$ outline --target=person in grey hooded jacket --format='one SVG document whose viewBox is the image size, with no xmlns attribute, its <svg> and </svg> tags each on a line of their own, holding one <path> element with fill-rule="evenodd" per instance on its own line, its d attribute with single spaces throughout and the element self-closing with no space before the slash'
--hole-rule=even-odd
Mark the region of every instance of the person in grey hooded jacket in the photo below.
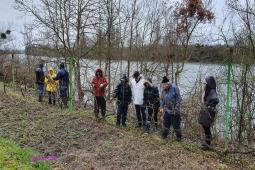
<svg viewBox="0 0 255 170">
<path fill-rule="evenodd" d="M 215 119 L 216 113 L 216 106 L 219 102 L 218 96 L 216 90 L 216 82 L 214 77 L 210 76 L 208 77 L 206 77 L 204 83 L 203 82 L 204 87 L 203 88 L 204 92 L 202 98 L 202 103 L 203 103 L 199 116 L 198 120 L 201 125 L 202 125 L 205 135 L 205 143 L 201 145 L 205 148 L 209 148 L 211 143 L 212 137 L 211 131 L 210 129 Z"/>
</svg>

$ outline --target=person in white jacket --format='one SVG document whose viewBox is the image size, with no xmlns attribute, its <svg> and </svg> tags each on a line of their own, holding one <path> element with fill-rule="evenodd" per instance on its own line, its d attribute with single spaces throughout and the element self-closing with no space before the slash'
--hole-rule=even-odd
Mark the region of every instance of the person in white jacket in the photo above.
<svg viewBox="0 0 255 170">
<path fill-rule="evenodd" d="M 135 106 L 138 123 L 138 126 L 136 127 L 141 128 L 143 125 L 144 130 L 146 130 L 147 126 L 146 120 L 145 107 L 144 108 L 143 103 L 144 85 L 144 80 L 138 71 L 135 71 L 133 75 L 133 79 L 134 78 L 131 82 L 131 87 L 133 99 L 133 102 Z"/>
</svg>

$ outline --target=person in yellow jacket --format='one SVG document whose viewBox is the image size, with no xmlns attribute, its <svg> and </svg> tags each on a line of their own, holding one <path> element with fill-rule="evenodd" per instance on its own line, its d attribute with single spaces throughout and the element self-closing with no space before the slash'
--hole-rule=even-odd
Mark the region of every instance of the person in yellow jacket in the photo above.
<svg viewBox="0 0 255 170">
<path fill-rule="evenodd" d="M 48 92 L 49 104 L 52 104 L 52 101 L 54 106 L 56 102 L 56 94 L 58 85 L 58 81 L 52 79 L 56 76 L 56 71 L 52 68 L 50 68 L 48 72 L 48 74 L 45 78 L 46 91 Z"/>
</svg>

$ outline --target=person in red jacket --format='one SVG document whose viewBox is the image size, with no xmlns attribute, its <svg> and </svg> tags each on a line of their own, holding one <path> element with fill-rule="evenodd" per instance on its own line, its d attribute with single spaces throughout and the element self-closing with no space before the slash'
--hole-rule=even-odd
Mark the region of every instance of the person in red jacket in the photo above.
<svg viewBox="0 0 255 170">
<path fill-rule="evenodd" d="M 94 109 L 95 117 L 98 118 L 99 110 L 100 107 L 101 109 L 101 114 L 103 118 L 105 117 L 106 109 L 105 91 L 106 87 L 107 87 L 108 83 L 106 79 L 103 75 L 103 72 L 101 68 L 98 68 L 95 73 L 95 77 L 93 77 L 92 83 L 94 95 L 95 96 L 94 101 Z"/>
</svg>

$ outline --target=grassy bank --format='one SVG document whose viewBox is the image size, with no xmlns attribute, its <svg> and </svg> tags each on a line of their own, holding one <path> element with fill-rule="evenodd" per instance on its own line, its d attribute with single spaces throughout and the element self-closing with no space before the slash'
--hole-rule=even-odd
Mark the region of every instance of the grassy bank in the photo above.
<svg viewBox="0 0 255 170">
<path fill-rule="evenodd" d="M 17 144 L 13 141 L 9 139 L 0 138 L 0 169 L 14 169 L 29 170 L 33 169 L 46 170 L 51 169 L 50 164 L 42 162 L 31 162 L 30 159 L 32 157 L 40 156 L 40 154 L 33 151 L 29 149 L 21 149 L 18 144 Z"/>
<path fill-rule="evenodd" d="M 133 122 L 128 122 L 128 128 L 115 128 L 115 116 L 110 116 L 104 121 L 97 122 L 93 117 L 92 110 L 88 109 L 84 110 L 80 105 L 75 105 L 73 113 L 69 113 L 68 110 L 62 110 L 57 106 L 51 106 L 46 103 L 38 103 L 35 94 L 31 93 L 26 93 L 24 98 L 19 92 L 12 93 L 10 89 L 6 95 L 0 87 L 0 138 L 4 140 L 16 142 L 15 147 L 21 152 L 13 152 L 20 156 L 9 157 L 17 163 L 13 164 L 9 161 L 5 161 L 4 166 L 8 166 L 19 167 L 21 163 L 31 169 L 40 167 L 30 162 L 27 155 L 32 155 L 32 151 L 25 151 L 20 148 L 30 148 L 43 156 L 52 155 L 57 156 L 57 161 L 53 161 L 51 167 L 47 165 L 39 165 L 42 167 L 59 170 L 66 169 L 254 169 L 254 157 L 251 155 L 222 155 L 212 151 L 204 151 L 196 144 L 185 140 L 181 143 L 177 143 L 173 141 L 173 136 L 169 136 L 168 140 L 161 140 L 159 133 L 144 134 L 142 131 L 135 128 Z M 4 155 L 12 155 L 13 151 L 9 152 L 4 151 Z"/>
</svg>

